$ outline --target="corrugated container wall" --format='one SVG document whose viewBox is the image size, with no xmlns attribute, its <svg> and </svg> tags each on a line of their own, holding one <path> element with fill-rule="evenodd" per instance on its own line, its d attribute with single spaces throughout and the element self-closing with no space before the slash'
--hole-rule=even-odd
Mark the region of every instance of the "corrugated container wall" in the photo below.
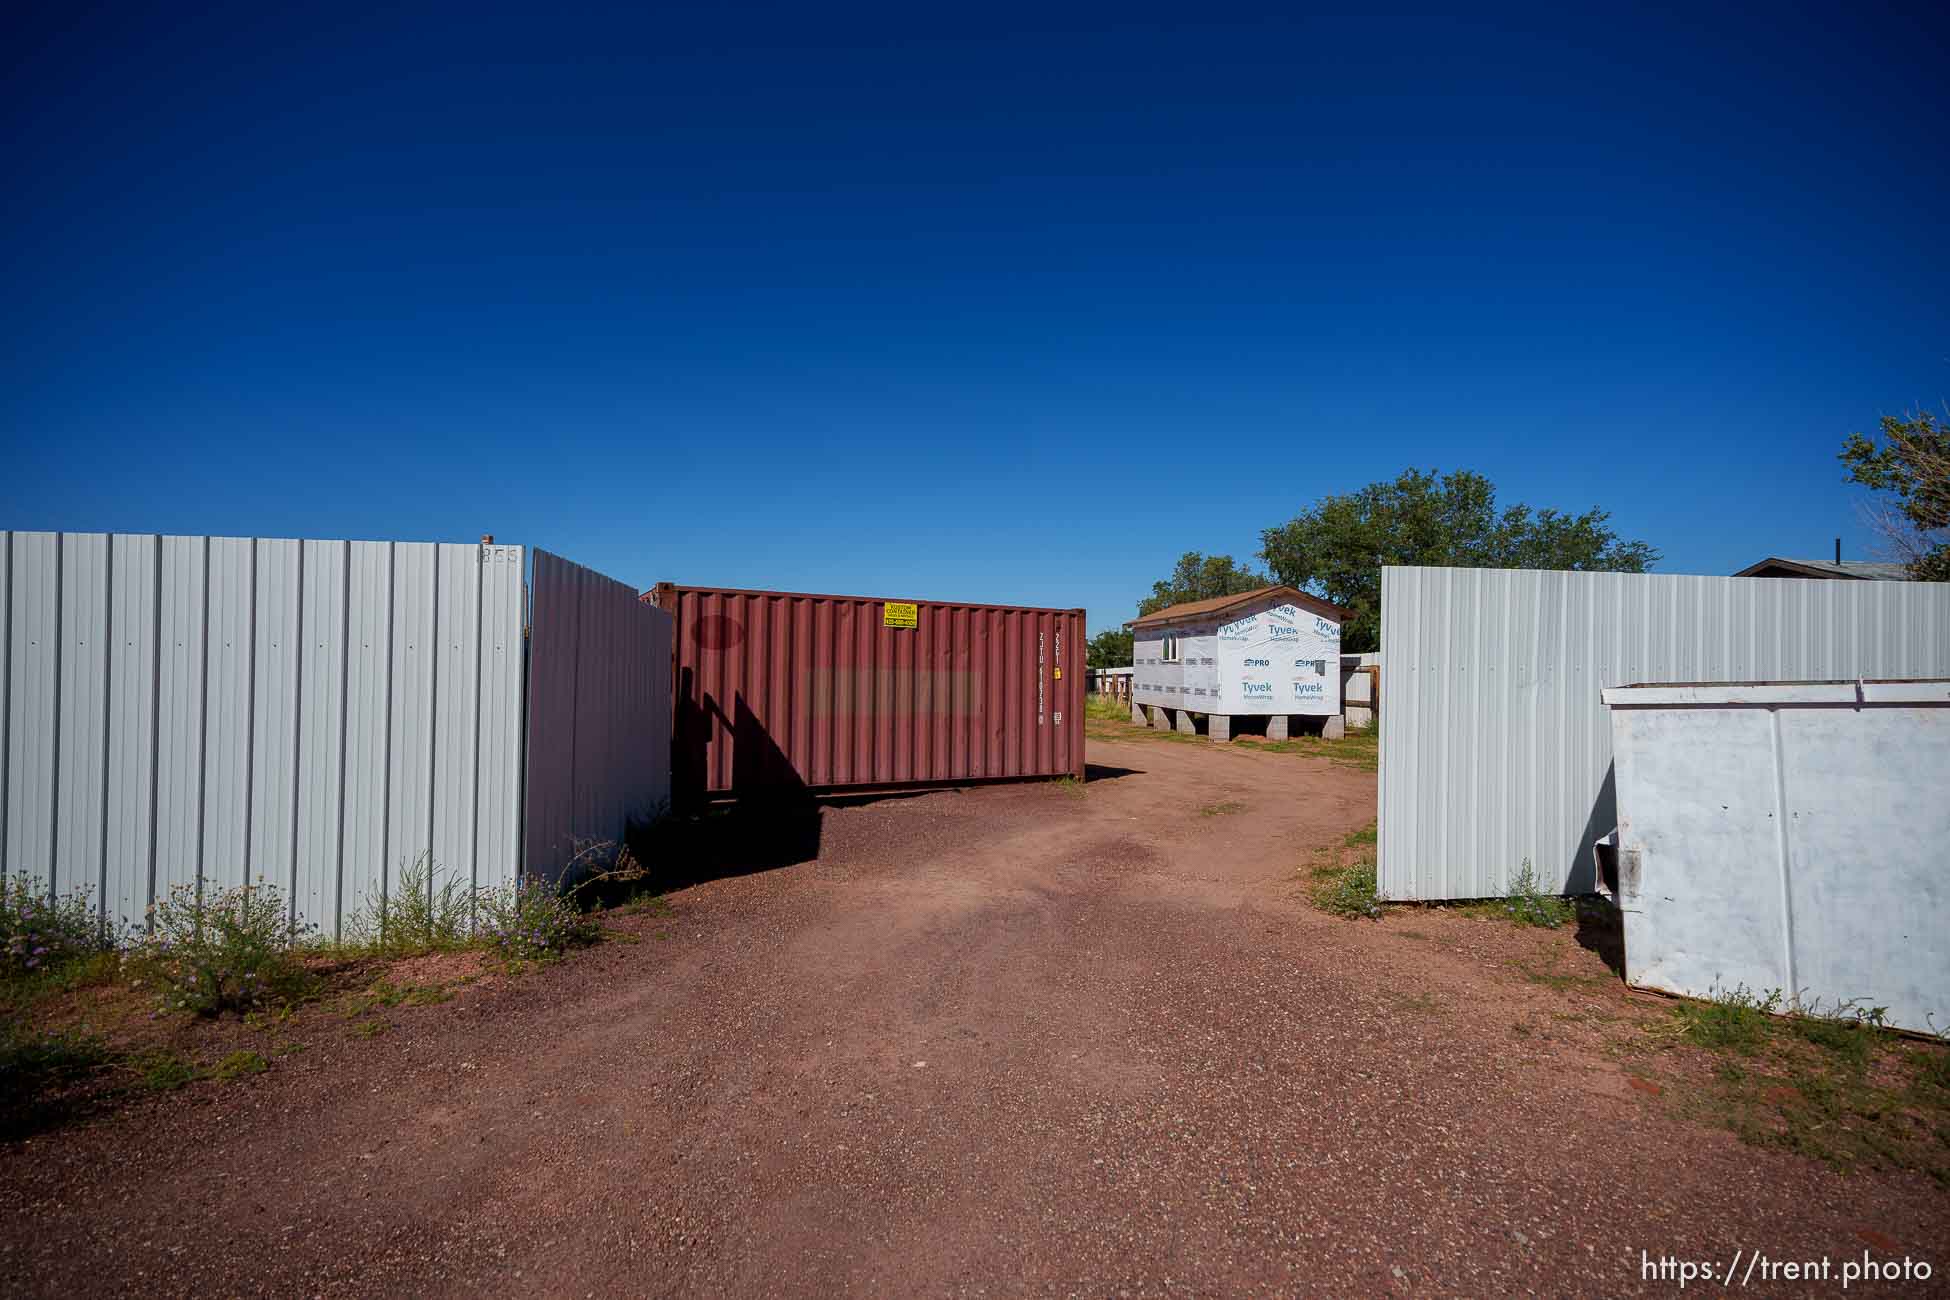
<svg viewBox="0 0 1950 1300">
<path fill-rule="evenodd" d="M 672 797 L 684 803 L 714 796 L 1084 774 L 1084 611 L 660 585 L 643 597 L 675 616 Z"/>
<path fill-rule="evenodd" d="M 1402 901 L 1502 896 L 1526 860 L 1544 890 L 1580 893 L 1593 887 L 1590 845 L 1617 823 L 1611 760 L 1611 725 L 1600 691 L 1632 683 L 1950 677 L 1950 584 L 1388 566 L 1383 569 L 1379 883 L 1382 896 Z"/>
<path fill-rule="evenodd" d="M 639 601 L 636 589 L 537 548 L 533 554 L 529 659 L 525 868 L 531 874 L 557 881 L 581 852 L 625 838 L 632 824 L 653 818 L 669 802 L 671 617 Z"/>
</svg>

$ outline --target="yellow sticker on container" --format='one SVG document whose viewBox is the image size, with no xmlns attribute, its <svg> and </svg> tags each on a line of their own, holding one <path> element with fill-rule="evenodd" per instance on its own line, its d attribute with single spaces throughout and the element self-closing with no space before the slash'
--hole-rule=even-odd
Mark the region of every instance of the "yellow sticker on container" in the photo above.
<svg viewBox="0 0 1950 1300">
<path fill-rule="evenodd" d="M 1054 678 L 1060 680 L 1062 676 L 1062 670 L 1059 666 L 1054 669 Z"/>
<path fill-rule="evenodd" d="M 891 628 L 914 629 L 918 627 L 918 608 L 915 603 L 895 602 L 883 602 L 884 627 Z"/>
</svg>

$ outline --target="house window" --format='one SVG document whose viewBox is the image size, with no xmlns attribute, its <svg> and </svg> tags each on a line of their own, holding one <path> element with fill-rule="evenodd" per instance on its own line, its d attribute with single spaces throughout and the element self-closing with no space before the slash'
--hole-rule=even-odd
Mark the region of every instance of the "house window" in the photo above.
<svg viewBox="0 0 1950 1300">
<path fill-rule="evenodd" d="M 1175 663 L 1180 662 L 1180 649 L 1179 638 L 1175 633 L 1166 632 L 1163 639 L 1163 663 Z"/>
</svg>

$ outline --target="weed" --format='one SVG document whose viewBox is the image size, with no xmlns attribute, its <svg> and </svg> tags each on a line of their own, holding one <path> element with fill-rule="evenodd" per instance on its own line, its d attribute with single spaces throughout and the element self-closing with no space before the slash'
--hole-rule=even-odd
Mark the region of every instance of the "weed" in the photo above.
<svg viewBox="0 0 1950 1300">
<path fill-rule="evenodd" d="M 1345 846 L 1357 849 L 1376 845 L 1378 841 L 1378 823 L 1371 821 L 1366 827 L 1349 833 L 1343 840 Z"/>
<path fill-rule="evenodd" d="M 152 1049 L 129 1058 L 128 1064 L 134 1069 L 143 1088 L 156 1092 L 172 1091 L 193 1082 L 199 1075 L 193 1063 L 178 1053 L 165 1049 Z"/>
<path fill-rule="evenodd" d="M 238 1050 L 225 1055 L 209 1072 L 209 1077 L 222 1081 L 231 1081 L 251 1075 L 263 1073 L 269 1069 L 269 1064 L 264 1057 L 254 1051 Z"/>
<path fill-rule="evenodd" d="M 545 961 L 560 957 L 573 947 L 584 946 L 597 941 L 600 925 L 579 911 L 569 900 L 540 878 L 525 876 L 512 884 L 480 892 L 481 935 L 490 948 L 510 964 Z"/>
<path fill-rule="evenodd" d="M 1074 798 L 1083 798 L 1086 792 L 1085 784 L 1072 776 L 1065 776 L 1055 780 L 1051 784 L 1054 789 L 1067 796 Z"/>
<path fill-rule="evenodd" d="M 1317 869 L 1314 874 L 1315 883 L 1312 889 L 1312 900 L 1317 907 L 1332 914 L 1348 918 L 1380 918 L 1384 907 L 1379 899 L 1376 869 L 1372 862 L 1360 862 L 1346 867 Z"/>
<path fill-rule="evenodd" d="M 399 956 L 459 950 L 469 944 L 474 920 L 474 891 L 458 875 L 437 871 L 428 852 L 403 867 L 390 889 L 377 893 L 348 921 L 353 945 L 383 955 Z"/>
<path fill-rule="evenodd" d="M 274 1046 L 273 1055 L 281 1057 L 299 1054 L 307 1050 L 307 1044 L 295 1041 L 287 1041 Z"/>
<path fill-rule="evenodd" d="M 579 911 L 630 899 L 642 888 L 650 873 L 631 842 L 576 841 L 576 852 L 562 872 L 558 893 L 571 909 Z M 625 839 L 645 847 L 654 842 L 659 831 L 672 823 L 666 807 L 661 806 L 646 819 L 632 820 Z"/>
<path fill-rule="evenodd" d="M 376 1037 L 386 1032 L 390 1027 L 389 1023 L 381 1019 L 371 1019 L 359 1023 L 353 1027 L 354 1032 L 360 1036 L 368 1039 Z"/>
<path fill-rule="evenodd" d="M 1241 801 L 1225 801 L 1203 806 L 1197 810 L 1201 817 L 1216 817 L 1230 815 L 1243 811 L 1245 806 Z"/>
<path fill-rule="evenodd" d="M 140 984 L 155 984 L 164 1008 L 211 1016 L 227 1009 L 242 1011 L 301 997 L 311 981 L 295 957 L 298 944 L 313 928 L 293 919 L 277 887 L 260 882 L 199 899 L 195 885 L 180 884 L 149 908 L 151 930 L 131 948 L 128 958 Z"/>
<path fill-rule="evenodd" d="M 41 879 L 33 877 L 8 875 L 0 879 L 0 974 L 15 976 L 54 969 L 82 956 L 102 951 L 107 945 L 101 922 L 90 903 L 87 889 L 55 896 Z"/>
<path fill-rule="evenodd" d="M 1565 898 L 1542 892 L 1530 860 L 1526 858 L 1506 894 L 1504 910 L 1517 924 L 1554 930 L 1572 919 L 1575 911 Z"/>
</svg>

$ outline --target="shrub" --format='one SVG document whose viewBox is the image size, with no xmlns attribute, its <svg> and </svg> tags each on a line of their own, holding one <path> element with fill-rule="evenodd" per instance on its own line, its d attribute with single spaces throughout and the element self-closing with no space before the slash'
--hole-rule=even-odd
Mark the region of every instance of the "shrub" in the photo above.
<svg viewBox="0 0 1950 1300">
<path fill-rule="evenodd" d="M 39 878 L 9 876 L 0 881 L 0 974 L 17 975 L 46 970 L 106 947 L 103 931 L 85 890 L 54 896 Z"/>
<path fill-rule="evenodd" d="M 295 950 L 312 928 L 293 917 L 277 887 L 260 883 L 231 888 L 199 900 L 195 885 L 177 885 L 149 909 L 150 930 L 133 945 L 128 957 L 140 983 L 155 983 L 163 1008 L 210 1016 L 227 1009 L 241 1011 L 302 996 L 308 981 Z"/>
<path fill-rule="evenodd" d="M 468 944 L 474 920 L 474 892 L 456 875 L 435 872 L 430 855 L 423 854 L 402 871 L 390 890 L 379 895 L 352 917 L 349 926 L 355 943 L 392 956 L 460 949 Z"/>
<path fill-rule="evenodd" d="M 479 894 L 479 937 L 504 960 L 511 962 L 545 961 L 561 956 L 571 948 L 595 942 L 601 927 L 548 883 L 536 877 L 524 877 L 508 885 L 484 889 Z"/>
<path fill-rule="evenodd" d="M 1531 861 L 1526 858 L 1506 894 L 1505 910 L 1517 924 L 1541 928 L 1556 929 L 1572 919 L 1575 913 L 1572 904 L 1558 895 L 1544 893 L 1540 888 Z"/>
</svg>

